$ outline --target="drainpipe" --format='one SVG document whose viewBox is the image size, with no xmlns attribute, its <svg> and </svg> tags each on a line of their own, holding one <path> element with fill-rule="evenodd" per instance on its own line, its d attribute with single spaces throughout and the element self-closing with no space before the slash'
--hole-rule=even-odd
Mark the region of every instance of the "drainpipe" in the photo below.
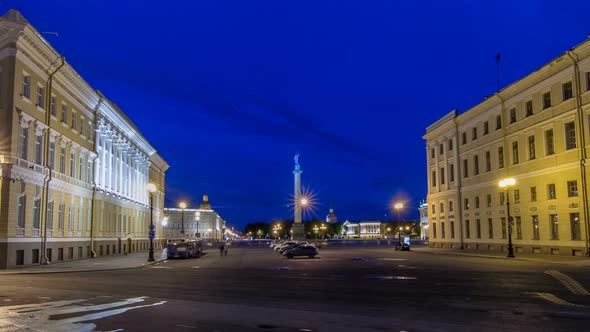
<svg viewBox="0 0 590 332">
<path fill-rule="evenodd" d="M 65 56 L 60 56 L 61 63 L 54 71 L 49 74 L 45 90 L 45 124 L 47 127 L 44 137 L 43 162 L 43 168 L 46 174 L 45 174 L 42 193 L 43 197 L 42 201 L 40 214 L 42 222 L 41 223 L 42 230 L 41 257 L 40 263 L 45 265 L 50 263 L 46 253 L 47 241 L 47 214 L 49 194 L 49 184 L 52 179 L 52 170 L 48 164 L 51 122 L 51 97 L 53 77 L 65 64 Z"/>
<path fill-rule="evenodd" d="M 572 61 L 574 66 L 574 80 L 576 108 L 576 115 L 578 126 L 580 150 L 580 167 L 582 191 L 582 211 L 585 227 L 585 252 L 586 256 L 590 256 L 590 228 L 588 196 L 587 185 L 587 179 L 585 165 L 587 155 L 586 150 L 586 142 L 584 122 L 584 113 L 582 109 L 580 75 L 578 60 L 574 52 L 570 50 L 566 52 Z"/>
<path fill-rule="evenodd" d="M 97 256 L 94 247 L 94 239 L 95 219 L 94 215 L 95 207 L 95 203 L 97 188 L 98 184 L 96 179 L 97 179 L 96 172 L 97 174 L 97 169 L 95 161 L 98 159 L 98 152 L 97 155 L 93 160 L 92 168 L 93 176 L 93 185 L 92 192 L 91 209 L 90 213 L 91 213 L 90 238 L 91 258 L 95 258 Z M 98 123 L 97 118 L 99 109 L 104 100 L 101 94 L 99 100 L 95 108 L 93 116 L 94 143 L 95 149 L 97 152 L 97 139 Z"/>
<path fill-rule="evenodd" d="M 457 200 L 458 216 L 460 235 L 460 249 L 463 250 L 464 248 L 464 243 L 463 220 L 463 211 L 461 186 L 462 174 L 461 170 L 462 166 L 460 158 L 459 147 L 459 133 L 457 119 L 455 114 L 453 121 L 455 128 L 456 133 L 455 136 L 455 145 L 456 143 L 455 151 L 455 166 L 455 170 L 457 170 L 456 182 L 457 184 Z"/>
</svg>

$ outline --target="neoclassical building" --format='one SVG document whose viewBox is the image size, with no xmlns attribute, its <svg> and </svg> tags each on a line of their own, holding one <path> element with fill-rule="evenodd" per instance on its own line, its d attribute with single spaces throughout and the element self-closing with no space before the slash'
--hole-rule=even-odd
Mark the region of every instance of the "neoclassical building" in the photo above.
<svg viewBox="0 0 590 332">
<path fill-rule="evenodd" d="M 507 251 L 508 233 L 511 229 L 516 253 L 566 255 L 583 255 L 589 253 L 588 171 L 585 166 L 589 149 L 590 129 L 590 41 L 585 41 L 562 54 L 529 75 L 509 85 L 463 113 L 452 111 L 425 129 L 426 146 L 429 229 L 429 246 L 444 248 L 459 248 L 487 251 Z M 517 182 L 507 191 L 499 186 L 499 180 L 513 177 Z"/>
<path fill-rule="evenodd" d="M 164 195 L 164 174 L 168 166 L 137 128 L 116 105 L 87 83 L 18 11 L 11 10 L 0 17 L 0 268 L 45 263 L 141 250 L 147 248 L 149 215 L 147 182 L 154 181 L 158 189 L 154 196 L 155 214 L 161 215 Z"/>
<path fill-rule="evenodd" d="M 236 236 L 230 229 L 226 229 L 226 222 L 212 207 L 208 200 L 208 195 L 203 195 L 203 200 L 198 209 L 192 208 L 185 208 L 184 210 L 179 208 L 164 208 L 164 218 L 166 218 L 167 224 L 164 228 L 164 237 L 169 238 L 195 238 L 202 239 L 206 241 L 221 241 L 228 238 L 233 238 Z"/>
<path fill-rule="evenodd" d="M 381 238 L 385 235 L 382 229 L 382 222 L 378 221 L 363 221 L 355 223 L 346 220 L 343 225 L 343 232 L 345 236 L 352 238 Z"/>
</svg>

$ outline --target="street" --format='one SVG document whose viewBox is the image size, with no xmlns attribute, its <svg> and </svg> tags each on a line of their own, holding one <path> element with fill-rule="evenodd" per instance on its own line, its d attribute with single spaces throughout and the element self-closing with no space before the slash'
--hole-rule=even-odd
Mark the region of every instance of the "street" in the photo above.
<svg viewBox="0 0 590 332">
<path fill-rule="evenodd" d="M 258 247 L 230 247 L 228 256 L 220 257 L 216 248 L 211 248 L 201 258 L 170 260 L 143 268 L 93 272 L 0 275 L 0 331 L 74 331 L 323 331 L 418 331 L 455 330 L 558 330 L 579 329 L 590 322 L 590 296 L 586 290 L 590 285 L 587 267 L 561 264 L 434 254 L 422 252 L 397 252 L 389 247 L 321 248 L 319 258 L 284 259 L 270 248 Z"/>
</svg>

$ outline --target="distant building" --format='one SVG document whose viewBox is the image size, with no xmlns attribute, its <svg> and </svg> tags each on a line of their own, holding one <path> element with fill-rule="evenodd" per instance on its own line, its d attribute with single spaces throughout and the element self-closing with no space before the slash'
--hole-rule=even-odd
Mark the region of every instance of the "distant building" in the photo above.
<svg viewBox="0 0 590 332">
<path fill-rule="evenodd" d="M 343 232 L 346 237 L 355 238 L 382 238 L 384 234 L 383 235 L 382 228 L 382 222 L 378 221 L 362 221 L 357 223 L 353 223 L 347 220 L 343 225 L 344 229 Z M 360 233 L 358 232 L 360 228 Z"/>
<path fill-rule="evenodd" d="M 428 226 L 429 228 L 428 219 L 428 205 L 427 201 L 422 201 L 419 206 L 420 220 L 420 239 L 423 240 L 427 240 L 428 238 Z"/>
<path fill-rule="evenodd" d="M 164 229 L 165 236 L 168 238 L 195 238 L 213 241 L 220 241 L 225 239 L 225 221 L 217 212 L 213 210 L 208 200 L 208 195 L 203 195 L 203 200 L 198 209 L 192 209 L 188 208 L 183 210 L 179 208 L 164 208 L 164 214 L 168 222 Z M 184 229 L 184 234 L 181 233 Z"/>
<path fill-rule="evenodd" d="M 333 208 L 331 208 L 330 207 L 329 212 L 326 217 L 326 222 L 332 224 L 336 223 L 337 221 L 337 217 L 334 212 Z"/>
</svg>

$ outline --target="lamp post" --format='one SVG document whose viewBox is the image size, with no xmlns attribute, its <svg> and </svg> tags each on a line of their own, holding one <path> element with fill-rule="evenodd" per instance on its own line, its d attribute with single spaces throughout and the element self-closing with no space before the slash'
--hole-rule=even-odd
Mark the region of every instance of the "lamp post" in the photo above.
<svg viewBox="0 0 590 332">
<path fill-rule="evenodd" d="M 508 225 L 508 253 L 507 258 L 515 258 L 514 253 L 512 241 L 512 229 L 513 221 L 510 215 L 509 191 L 510 188 L 515 185 L 516 182 L 514 178 L 506 178 L 499 181 L 499 187 L 505 189 L 506 201 L 506 205 Z"/>
<path fill-rule="evenodd" d="M 196 237 L 199 238 L 201 237 L 199 231 L 200 212 L 201 211 L 197 211 L 195 212 L 196 228 Z"/>
<path fill-rule="evenodd" d="M 149 193 L 150 216 L 149 236 L 150 244 L 149 251 L 148 262 L 152 262 L 155 261 L 154 256 L 154 246 L 153 242 L 155 235 L 155 230 L 154 232 L 155 227 L 153 221 L 153 195 L 157 190 L 156 184 L 150 183 L 147 185 L 147 189 Z"/>
<path fill-rule="evenodd" d="M 325 224 L 321 224 L 320 229 L 322 230 L 321 234 L 322 238 L 323 241 L 324 238 L 324 234 L 326 229 L 326 225 Z"/>
<path fill-rule="evenodd" d="M 317 226 L 317 225 L 313 227 L 313 230 L 315 234 L 316 238 L 317 241 L 318 235 L 318 230 L 319 230 Z"/>
<path fill-rule="evenodd" d="M 398 225 L 400 225 L 398 228 L 399 228 L 399 232 L 398 239 L 401 243 L 401 227 L 400 213 L 403 208 L 404 208 L 404 204 L 401 202 L 396 202 L 394 205 L 394 209 L 395 209 L 397 213 Z"/>
<path fill-rule="evenodd" d="M 181 210 L 181 233 L 183 238 L 184 236 L 184 208 L 185 210 L 187 206 L 186 202 L 182 201 L 179 203 L 179 207 Z"/>
</svg>

